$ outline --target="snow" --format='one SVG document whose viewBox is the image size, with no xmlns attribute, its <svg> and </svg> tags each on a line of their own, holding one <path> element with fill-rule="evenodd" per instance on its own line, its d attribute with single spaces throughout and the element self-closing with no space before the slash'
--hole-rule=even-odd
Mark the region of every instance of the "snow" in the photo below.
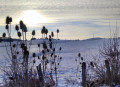
<svg viewBox="0 0 120 87">
<path fill-rule="evenodd" d="M 82 87 L 80 86 L 81 84 L 81 80 L 77 80 L 76 81 L 75 75 L 76 77 L 76 65 L 75 58 L 77 58 L 78 53 L 81 53 L 81 55 L 84 59 L 85 61 L 89 61 L 93 60 L 92 56 L 95 55 L 97 55 L 99 53 L 99 49 L 102 47 L 104 40 L 105 39 L 92 39 L 90 40 L 59 40 L 57 44 L 58 50 L 60 46 L 61 48 L 62 46 L 62 50 L 60 56 L 62 57 L 62 61 L 60 67 L 58 71 L 59 79 L 59 87 Z M 6 50 L 4 46 L 4 43 L 0 43 L 0 62 L 1 64 L 5 64 L 6 63 L 5 61 L 5 57 L 9 57 L 6 54 Z M 38 40 L 36 41 L 32 41 L 32 45 L 30 50 L 32 54 L 34 52 L 39 52 L 39 48 L 38 50 L 37 45 L 40 41 Z M 71 83 L 70 84 L 66 82 L 68 81 L 69 79 Z M 75 85 L 73 85 L 74 83 L 78 83 Z M 118 87 L 120 86 L 115 86 Z M 80 78 L 81 79 L 81 75 Z M 72 81 L 73 83 L 72 85 Z"/>
</svg>

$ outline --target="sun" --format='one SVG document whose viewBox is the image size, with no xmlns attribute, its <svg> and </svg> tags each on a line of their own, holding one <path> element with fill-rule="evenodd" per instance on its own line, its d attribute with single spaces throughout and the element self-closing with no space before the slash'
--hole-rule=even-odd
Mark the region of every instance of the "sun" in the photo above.
<svg viewBox="0 0 120 87">
<path fill-rule="evenodd" d="M 30 26 L 35 26 L 41 23 L 48 23 L 49 19 L 48 21 L 48 18 L 41 14 L 36 10 L 26 10 L 28 11 L 24 11 L 21 15 L 16 21 L 17 23 L 21 20 L 26 24 Z"/>
</svg>

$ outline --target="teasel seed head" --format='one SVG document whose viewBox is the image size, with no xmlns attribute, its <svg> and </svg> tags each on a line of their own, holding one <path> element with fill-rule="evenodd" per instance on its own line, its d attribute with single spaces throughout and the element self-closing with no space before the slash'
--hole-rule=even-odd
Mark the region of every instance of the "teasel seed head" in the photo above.
<svg viewBox="0 0 120 87">
<path fill-rule="evenodd" d="M 52 32 L 51 31 L 51 36 L 54 37 L 54 33 Z"/>
<path fill-rule="evenodd" d="M 81 57 L 81 55 L 82 54 L 78 53 L 78 57 Z"/>
<path fill-rule="evenodd" d="M 59 33 L 59 29 L 57 29 L 57 33 Z"/>
<path fill-rule="evenodd" d="M 33 37 L 35 34 L 35 30 L 33 30 L 32 33 Z"/>
<path fill-rule="evenodd" d="M 3 33 L 2 37 L 5 38 L 6 37 L 6 33 Z"/>
<path fill-rule="evenodd" d="M 61 52 L 62 48 L 62 47 L 60 47 L 59 49 Z"/>
<path fill-rule="evenodd" d="M 17 33 L 18 37 L 21 37 L 21 32 L 19 32 Z"/>
<path fill-rule="evenodd" d="M 7 16 L 6 19 L 6 24 L 9 24 L 10 20 L 9 21 L 9 16 Z"/>
<path fill-rule="evenodd" d="M 6 30 L 10 29 L 9 28 L 8 23 L 5 27 Z"/>
<path fill-rule="evenodd" d="M 20 30 L 19 29 L 19 26 L 17 24 L 15 27 L 16 31 Z"/>
<path fill-rule="evenodd" d="M 36 55 L 37 54 L 33 53 L 33 57 L 36 57 Z"/>
<path fill-rule="evenodd" d="M 12 17 L 9 17 L 9 22 L 12 22 Z"/>
<path fill-rule="evenodd" d="M 16 46 L 16 44 L 13 44 L 13 48 L 17 47 Z"/>
<path fill-rule="evenodd" d="M 40 44 L 38 44 L 38 47 L 40 47 Z"/>
</svg>

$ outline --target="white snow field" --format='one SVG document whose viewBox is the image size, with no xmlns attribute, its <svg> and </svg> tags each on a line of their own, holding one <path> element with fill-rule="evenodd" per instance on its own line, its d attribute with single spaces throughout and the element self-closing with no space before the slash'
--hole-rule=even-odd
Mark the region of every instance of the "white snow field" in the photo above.
<svg viewBox="0 0 120 87">
<path fill-rule="evenodd" d="M 75 57 L 76 58 L 78 57 L 78 53 L 81 53 L 81 55 L 84 59 L 85 61 L 89 61 L 93 60 L 92 56 L 97 55 L 99 53 L 99 49 L 102 48 L 103 43 L 105 39 L 104 39 L 96 38 L 98 39 L 94 39 L 80 40 L 59 40 L 57 44 L 57 48 L 62 47 L 62 50 L 60 55 L 62 58 L 62 59 L 59 70 L 58 69 L 59 82 L 58 80 L 59 87 L 81 87 L 81 74 L 80 76 L 80 80 L 77 80 L 75 79 L 76 75 L 76 66 L 77 66 L 75 61 Z M 4 47 L 4 43 L 2 43 L 4 42 L 0 43 L 0 64 L 1 64 L 0 66 L 8 62 L 5 61 L 5 57 L 9 57 L 6 54 L 6 48 Z M 39 49 L 37 47 L 37 43 L 41 42 L 38 40 L 32 42 L 33 46 L 32 44 L 30 51 L 32 52 L 30 53 L 37 52 L 38 52 Z M 75 82 L 76 85 L 71 84 L 67 83 L 68 79 L 67 81 L 68 78 L 71 82 Z M 4 75 L 0 75 L 1 80 L 2 78 L 2 76 Z"/>
</svg>

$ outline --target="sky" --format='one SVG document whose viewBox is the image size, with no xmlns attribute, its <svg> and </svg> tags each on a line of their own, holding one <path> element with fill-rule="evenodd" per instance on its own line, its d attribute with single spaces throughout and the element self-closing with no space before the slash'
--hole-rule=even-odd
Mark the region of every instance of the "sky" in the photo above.
<svg viewBox="0 0 120 87">
<path fill-rule="evenodd" d="M 47 26 L 45 27 L 49 30 L 49 34 L 52 30 L 54 33 L 58 29 L 60 30 L 59 37 L 61 39 L 85 39 L 94 37 L 100 37 L 105 38 L 109 37 L 110 33 L 110 31 L 114 31 L 117 27 L 118 30 L 120 26 L 120 0 L 0 0 L 0 36 L 2 36 L 2 33 L 6 32 L 5 27 L 5 22 L 6 16 L 9 16 L 13 18 L 12 27 L 12 33 L 13 37 L 16 37 L 16 32 L 14 28 L 16 24 L 19 24 L 19 21 L 22 20 L 26 25 L 28 29 L 27 36 L 28 39 L 32 38 L 31 37 L 31 32 L 32 30 L 36 30 L 36 38 L 41 38 L 41 30 L 43 26 Z"/>
</svg>

